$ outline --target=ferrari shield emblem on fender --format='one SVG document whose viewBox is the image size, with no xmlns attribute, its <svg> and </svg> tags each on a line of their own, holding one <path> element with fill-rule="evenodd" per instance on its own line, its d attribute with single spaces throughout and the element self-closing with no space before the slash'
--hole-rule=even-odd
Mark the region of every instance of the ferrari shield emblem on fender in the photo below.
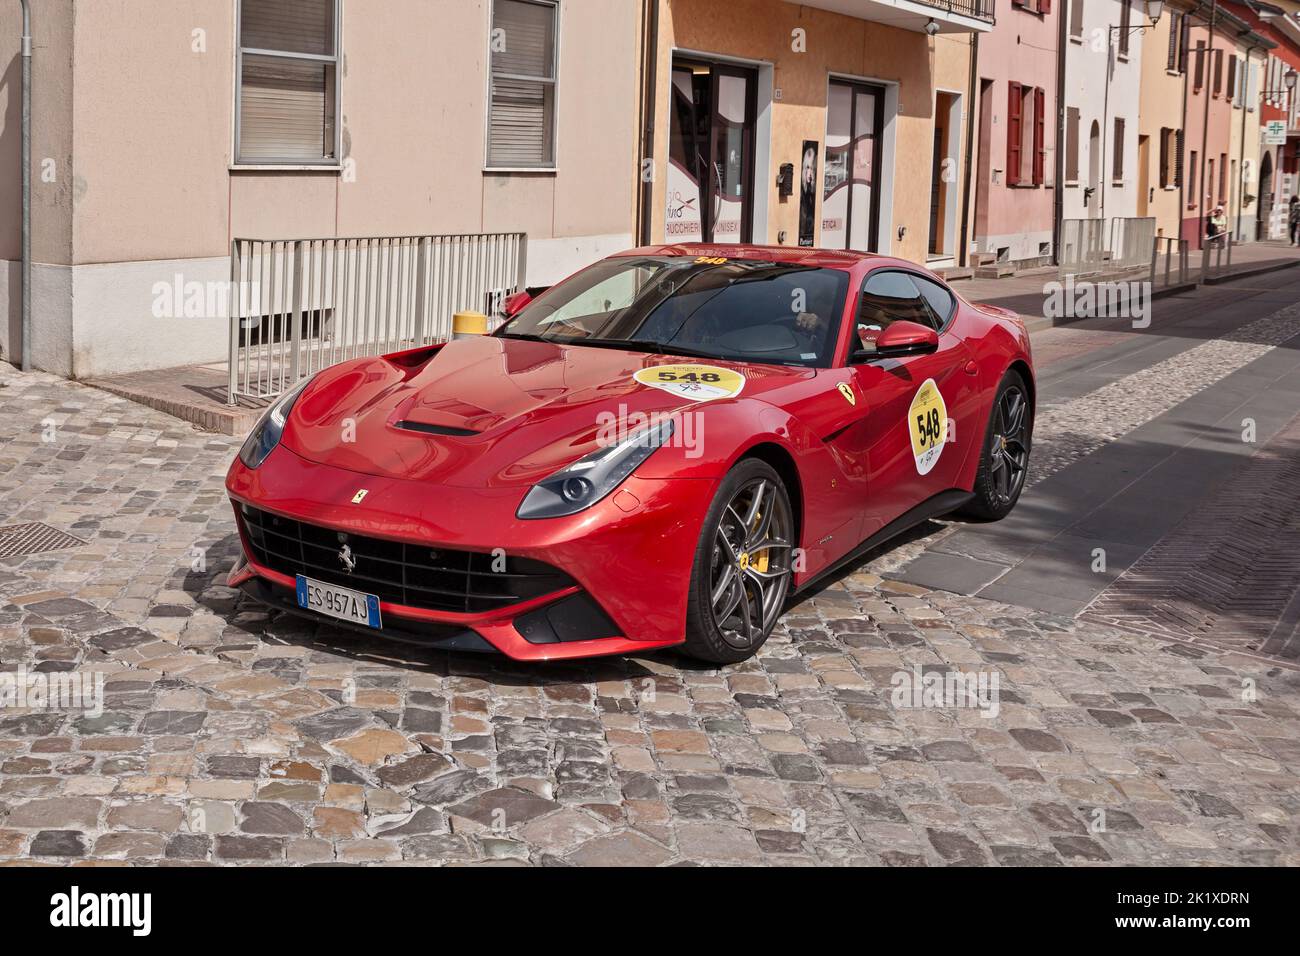
<svg viewBox="0 0 1300 956">
<path fill-rule="evenodd" d="M 352 499 L 352 504 L 361 504 L 368 494 L 368 489 L 360 489 Z"/>
<path fill-rule="evenodd" d="M 856 396 L 851 386 L 846 383 L 841 383 L 837 386 L 839 390 L 844 397 L 851 405 L 856 406 L 857 402 Z"/>
</svg>

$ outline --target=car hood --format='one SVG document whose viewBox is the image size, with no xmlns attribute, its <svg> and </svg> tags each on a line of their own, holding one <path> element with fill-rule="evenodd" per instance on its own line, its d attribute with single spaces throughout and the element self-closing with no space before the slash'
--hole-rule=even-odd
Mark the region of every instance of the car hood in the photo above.
<svg viewBox="0 0 1300 956">
<path fill-rule="evenodd" d="M 307 460 L 364 474 L 474 488 L 529 486 L 607 443 L 612 428 L 635 429 L 687 408 L 706 409 L 719 403 L 773 398 L 782 387 L 817 375 L 813 369 L 741 363 L 481 336 L 447 343 L 424 362 L 378 357 L 354 361 L 322 373 L 296 403 L 282 441 L 287 448 Z M 738 393 L 701 401 L 640 382 L 634 377 L 641 370 L 670 365 L 714 366 L 737 374 Z"/>
</svg>

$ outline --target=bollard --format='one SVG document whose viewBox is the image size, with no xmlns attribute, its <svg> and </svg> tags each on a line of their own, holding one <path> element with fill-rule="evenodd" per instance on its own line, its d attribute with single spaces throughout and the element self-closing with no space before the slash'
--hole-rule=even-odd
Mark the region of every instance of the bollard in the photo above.
<svg viewBox="0 0 1300 956">
<path fill-rule="evenodd" d="M 488 330 L 488 317 L 480 312 L 466 311 L 456 313 L 453 318 L 453 339 L 461 339 L 486 334 Z"/>
</svg>

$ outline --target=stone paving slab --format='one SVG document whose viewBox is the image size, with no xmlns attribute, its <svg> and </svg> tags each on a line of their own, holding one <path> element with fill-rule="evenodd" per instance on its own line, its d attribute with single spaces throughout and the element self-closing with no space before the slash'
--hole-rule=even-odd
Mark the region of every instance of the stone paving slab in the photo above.
<svg viewBox="0 0 1300 956">
<path fill-rule="evenodd" d="M 72 551 L 0 559 L 0 672 L 104 676 L 103 713 L 56 707 L 0 707 L 0 862 L 252 865 L 271 863 L 624 865 L 731 864 L 1035 865 L 1300 863 L 1300 685 L 1296 674 L 1221 650 L 1192 647 L 856 572 L 791 608 L 758 660 L 718 671 L 670 655 L 527 667 L 488 657 L 424 652 L 268 612 L 222 586 L 238 545 L 221 478 L 236 446 L 104 392 L 0 367 L 0 512 L 10 521 L 45 521 L 88 542 Z M 985 681 L 982 698 L 957 694 L 957 675 Z"/>
<path fill-rule="evenodd" d="M 884 573 L 895 579 L 1026 606 L 1069 617 L 1077 616 L 1159 542 L 1185 522 L 1195 522 L 1203 499 L 1214 499 L 1218 489 L 1249 469 L 1251 457 L 1284 430 L 1300 407 L 1300 354 L 1290 347 L 1300 335 L 1300 308 L 1293 304 L 1193 347 L 1181 349 L 1154 364 L 1062 402 L 1048 389 L 1035 429 L 1035 448 L 1029 485 L 1015 513 L 996 525 L 954 526 L 926 552 Z M 1254 442 L 1242 441 L 1242 425 L 1248 417 L 1255 425 Z M 1132 615 L 1110 616 L 1113 624 Z"/>
</svg>

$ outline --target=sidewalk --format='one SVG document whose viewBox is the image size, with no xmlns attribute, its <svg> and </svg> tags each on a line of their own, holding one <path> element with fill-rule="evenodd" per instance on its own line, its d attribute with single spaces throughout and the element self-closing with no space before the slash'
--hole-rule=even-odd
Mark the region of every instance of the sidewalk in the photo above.
<svg viewBox="0 0 1300 956">
<path fill-rule="evenodd" d="M 91 385 L 163 412 L 207 430 L 240 438 L 250 430 L 269 402 L 242 398 L 238 407 L 226 405 L 227 372 L 224 364 L 219 363 L 144 372 L 88 381 Z M 992 304 L 1019 312 L 1032 332 L 1075 320 L 1068 317 L 1052 319 L 1043 315 L 1047 284 L 1061 280 L 1055 269 L 1044 268 L 1001 279 L 966 279 L 949 284 L 969 301 Z M 1271 241 L 1234 246 L 1232 269 L 1210 281 L 1214 284 L 1300 264 L 1300 249 L 1288 247 L 1285 243 Z M 1095 277 L 1095 281 L 1146 281 L 1150 269 L 1145 269 L 1104 277 Z M 1201 253 L 1193 251 L 1188 262 L 1192 275 L 1200 275 Z"/>
<path fill-rule="evenodd" d="M 1069 318 L 1053 320 L 1042 315 L 1048 283 L 1064 281 L 1055 269 L 1043 268 L 1000 279 L 967 279 L 950 282 L 951 287 L 969 301 L 990 304 L 1016 311 L 1024 318 L 1031 332 L 1074 320 Z M 1270 240 L 1233 246 L 1231 267 L 1206 282 L 1211 285 L 1241 279 L 1300 264 L 1300 249 L 1281 241 Z M 1140 269 L 1101 276 L 1090 276 L 1087 281 L 1104 282 L 1129 281 L 1149 281 L 1150 270 L 1148 265 Z M 1194 283 L 1201 273 L 1202 255 L 1201 250 L 1190 250 L 1188 261 L 1189 278 Z M 1169 290 L 1155 289 L 1156 296 L 1184 290 L 1181 285 Z M 1163 258 L 1157 263 L 1157 277 L 1163 278 L 1165 266 Z M 1172 271 L 1176 275 L 1176 262 Z"/>
</svg>

